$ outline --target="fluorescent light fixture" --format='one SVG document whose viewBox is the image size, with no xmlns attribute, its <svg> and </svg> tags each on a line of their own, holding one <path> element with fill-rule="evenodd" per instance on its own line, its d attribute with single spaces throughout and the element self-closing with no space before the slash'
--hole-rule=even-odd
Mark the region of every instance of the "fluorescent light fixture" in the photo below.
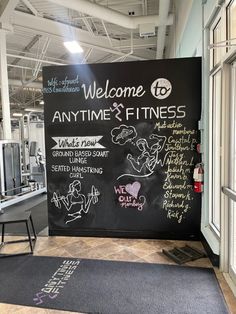
<svg viewBox="0 0 236 314">
<path fill-rule="evenodd" d="M 13 113 L 12 116 L 15 117 L 22 117 L 24 115 L 21 113 Z"/>
<path fill-rule="evenodd" d="M 27 107 L 29 108 L 25 108 L 24 111 L 31 112 L 43 112 L 43 109 L 41 108 L 33 108 Z"/>
<path fill-rule="evenodd" d="M 82 47 L 79 45 L 77 41 L 73 40 L 74 41 L 70 41 L 64 42 L 64 46 L 66 47 L 69 52 L 74 53 L 82 53 L 83 51 Z"/>
<path fill-rule="evenodd" d="M 42 100 L 38 103 L 41 105 L 44 105 L 44 100 Z"/>
</svg>

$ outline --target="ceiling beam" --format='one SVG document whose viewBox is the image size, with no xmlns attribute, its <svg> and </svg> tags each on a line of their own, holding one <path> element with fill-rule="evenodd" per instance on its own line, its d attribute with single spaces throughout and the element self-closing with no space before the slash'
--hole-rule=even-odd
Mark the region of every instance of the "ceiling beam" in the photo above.
<svg viewBox="0 0 236 314">
<path fill-rule="evenodd" d="M 36 35 L 22 51 L 19 55 L 21 56 L 25 56 L 26 53 L 29 52 L 32 47 L 37 43 L 41 36 L 42 35 Z M 14 65 L 18 64 L 21 59 L 21 57 L 18 57 L 14 59 L 11 63 L 13 65 Z M 8 71 L 12 71 L 10 70 L 14 67 L 8 67 Z"/>
<path fill-rule="evenodd" d="M 38 82 L 31 82 L 28 84 L 23 84 L 23 82 L 19 80 L 11 79 L 8 80 L 9 85 L 17 87 L 22 87 L 22 88 L 24 87 L 40 90 L 42 89 L 42 83 Z"/>
<path fill-rule="evenodd" d="M 0 22 L 5 22 L 3 23 L 9 22 L 9 19 L 16 6 L 19 1 L 20 0 L 1 0 L 0 3 Z"/>
<path fill-rule="evenodd" d="M 58 41 L 62 43 L 63 41 L 71 39 L 72 34 L 74 35 L 74 39 L 78 40 L 83 47 L 92 48 L 103 51 L 107 53 L 111 53 L 120 56 L 127 55 L 118 49 L 112 48 L 109 41 L 106 37 L 102 36 L 93 36 L 87 31 L 82 30 L 72 26 L 55 21 L 50 20 L 45 18 L 33 16 L 33 15 L 21 12 L 15 11 L 12 21 L 13 26 L 17 27 L 18 26 L 25 28 L 29 31 L 35 34 L 40 34 L 46 36 L 51 36 Z M 142 60 L 152 58 L 148 51 L 139 52 L 134 52 L 134 54 L 129 57 L 135 60 Z M 114 46 L 118 46 L 121 42 L 118 40 L 113 40 Z M 135 44 L 140 42 L 138 39 L 133 41 L 134 47 Z"/>
<path fill-rule="evenodd" d="M 40 15 L 39 14 L 38 12 L 28 0 L 21 0 L 30 11 L 36 16 Z"/>
<path fill-rule="evenodd" d="M 136 1 L 129 1 L 125 0 L 111 1 L 103 0 L 101 1 L 97 1 L 97 4 L 102 5 L 104 5 L 108 7 L 119 6 L 119 7 L 126 6 L 142 5 L 142 0 Z"/>
<path fill-rule="evenodd" d="M 162 19 L 161 16 L 156 15 L 142 16 L 129 16 L 121 13 L 112 9 L 97 4 L 86 0 L 72 0 L 68 1 L 62 0 L 48 0 L 51 2 L 55 3 L 56 5 L 60 5 L 69 9 L 84 13 L 106 21 L 130 29 L 136 29 L 142 24 L 150 23 L 156 26 L 165 25 L 173 25 L 173 15 L 166 16 L 166 19 Z"/>
<path fill-rule="evenodd" d="M 23 55 L 19 55 L 8 53 L 7 54 L 8 57 L 13 57 L 18 59 L 19 58 L 25 60 L 33 61 L 37 62 L 41 62 L 46 64 L 57 65 L 65 65 L 67 64 L 63 63 L 47 60 L 42 60 L 41 58 L 35 57 L 29 57 L 24 55 L 23 57 Z"/>
</svg>

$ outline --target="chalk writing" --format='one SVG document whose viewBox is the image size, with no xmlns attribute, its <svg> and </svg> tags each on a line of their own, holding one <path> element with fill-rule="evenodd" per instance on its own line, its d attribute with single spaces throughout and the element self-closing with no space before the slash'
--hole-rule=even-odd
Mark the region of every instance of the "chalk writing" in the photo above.
<svg viewBox="0 0 236 314">
<path fill-rule="evenodd" d="M 84 150 L 66 151 L 57 150 L 53 150 L 52 152 L 52 156 L 55 157 L 72 157 L 85 158 L 92 157 L 107 158 L 109 153 L 109 151 L 107 150 L 92 150 L 94 151 L 88 150 L 89 151 Z"/>
<path fill-rule="evenodd" d="M 161 122 L 157 122 L 155 126 L 155 130 L 156 129 L 159 131 L 163 129 L 174 129 L 181 128 L 183 126 L 182 123 L 177 122 L 174 120 L 173 122 L 169 123 L 165 121 Z"/>
<path fill-rule="evenodd" d="M 135 108 L 131 107 L 127 107 L 125 110 L 125 118 L 127 121 L 131 118 L 135 118 L 137 120 L 150 120 L 154 121 L 160 119 L 180 119 L 185 117 L 186 115 L 186 106 L 184 105 L 177 106 L 173 105 L 174 106 L 170 105 L 169 106 L 165 106 L 151 107 L 148 106 L 144 107 L 139 107 Z"/>
<path fill-rule="evenodd" d="M 166 159 L 166 164 L 169 165 L 178 165 L 189 166 L 193 166 L 194 164 L 194 159 L 192 156 L 190 160 L 186 160 L 183 153 L 179 153 L 177 152 L 171 151 L 167 158 Z"/>
<path fill-rule="evenodd" d="M 72 157 L 74 158 L 69 158 L 69 160 L 68 160 L 70 164 L 80 163 L 81 164 L 87 164 L 87 158 L 85 157 Z"/>
<path fill-rule="evenodd" d="M 53 157 L 72 157 L 74 156 L 74 152 L 72 151 L 64 151 L 58 150 L 54 150 L 51 152 Z"/>
<path fill-rule="evenodd" d="M 51 167 L 51 171 L 54 172 L 70 172 L 71 169 L 70 166 L 60 165 L 52 165 Z"/>
<path fill-rule="evenodd" d="M 148 107 L 150 106 L 136 108 L 132 107 L 127 107 L 123 109 L 124 114 L 123 115 L 125 120 L 128 121 L 131 119 L 142 120 L 149 120 L 153 121 L 161 119 L 183 119 L 186 115 L 186 105 L 177 106 L 168 106 Z M 83 109 L 75 111 L 61 111 L 57 110 L 53 115 L 52 119 L 52 123 L 61 123 L 76 122 L 99 121 L 108 121 L 112 120 L 112 113 L 115 109 L 111 107 L 108 109 L 100 109 L 96 110 L 88 109 Z M 122 120 L 120 116 L 119 108 L 117 106 L 117 111 L 118 115 L 115 117 L 120 121 Z"/>
<path fill-rule="evenodd" d="M 57 122 L 55 123 L 74 122 L 95 121 L 99 120 L 103 121 L 107 120 L 111 120 L 110 111 L 110 109 L 103 109 L 95 110 L 85 109 L 83 110 L 62 112 L 58 111 L 55 111 L 55 112 L 52 119 L 52 123 Z"/>
<path fill-rule="evenodd" d="M 52 138 L 56 143 L 57 144 L 50 149 L 84 149 L 82 148 L 91 149 L 103 149 L 104 147 L 99 142 L 102 138 L 104 136 L 85 136 L 81 137 L 52 137 Z"/>
<path fill-rule="evenodd" d="M 114 186 L 114 190 L 116 195 L 118 195 L 118 201 L 121 207 L 126 208 L 137 208 L 137 210 L 142 211 L 146 202 L 146 197 L 142 195 L 138 196 L 141 186 L 140 182 L 136 181 L 131 184 L 130 183 L 125 185 Z"/>
<path fill-rule="evenodd" d="M 102 174 L 103 172 L 103 168 L 101 167 L 98 168 L 94 167 L 85 167 L 81 166 L 83 167 L 77 166 L 71 166 L 71 171 L 74 172 L 80 172 L 84 174 Z"/>
<path fill-rule="evenodd" d="M 165 152 L 169 153 L 166 159 L 166 169 L 164 173 L 165 175 L 163 186 L 164 193 L 163 197 L 162 208 L 165 210 L 167 219 L 175 220 L 179 223 L 182 223 L 191 207 L 191 202 L 194 198 L 192 184 L 190 184 L 191 173 L 194 162 L 194 157 L 185 154 L 185 152 L 194 151 L 197 141 L 196 135 L 197 135 L 196 130 L 189 130 L 180 123 L 175 122 L 171 123 L 165 121 L 156 123 L 156 128 L 159 130 L 166 129 L 171 131 L 171 133 L 167 138 L 166 144 L 164 148 Z"/>
<path fill-rule="evenodd" d="M 145 93 L 145 91 L 142 85 L 140 85 L 137 87 L 131 86 L 133 87 L 119 87 L 121 86 L 115 87 L 110 87 L 110 82 L 107 78 L 104 89 L 103 87 L 97 87 L 97 82 L 95 81 L 87 87 L 86 84 L 82 84 L 82 91 L 83 89 L 85 99 L 89 99 L 88 98 L 92 99 L 96 98 L 98 99 L 103 98 L 107 99 L 108 98 L 114 98 L 125 97 L 123 98 L 130 97 L 142 97 Z"/>
<path fill-rule="evenodd" d="M 68 78 L 68 76 L 67 75 L 64 79 L 60 79 L 60 80 L 55 76 L 48 80 L 47 81 L 44 88 L 43 87 L 43 91 L 45 94 L 58 93 L 63 93 L 80 92 L 79 79 L 78 74 L 76 77 L 72 78 Z"/>
</svg>

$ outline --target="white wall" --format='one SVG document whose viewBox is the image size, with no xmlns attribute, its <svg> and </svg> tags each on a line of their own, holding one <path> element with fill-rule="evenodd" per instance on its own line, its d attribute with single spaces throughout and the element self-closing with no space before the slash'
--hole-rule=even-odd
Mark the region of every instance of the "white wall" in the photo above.
<svg viewBox="0 0 236 314">
<path fill-rule="evenodd" d="M 223 0 L 177 0 L 176 12 L 175 31 L 170 57 L 181 57 L 202 56 L 202 35 L 203 23 L 205 25 L 216 9 Z M 203 6 L 202 3 L 206 3 Z"/>
<path fill-rule="evenodd" d="M 169 55 L 168 57 L 172 58 L 176 57 L 176 52 L 183 35 L 186 25 L 194 0 L 176 0 L 174 3 L 175 6 L 174 9 L 175 18 L 173 28 L 172 35 L 170 39 L 170 48 Z"/>
<path fill-rule="evenodd" d="M 194 0 L 192 4 L 191 9 L 189 13 L 188 19 L 185 25 L 185 28 L 181 39 L 176 46 L 177 47 L 176 52 L 176 57 L 184 57 L 201 56 L 202 54 L 202 48 L 201 50 L 202 44 L 202 7 L 201 0 Z"/>
</svg>

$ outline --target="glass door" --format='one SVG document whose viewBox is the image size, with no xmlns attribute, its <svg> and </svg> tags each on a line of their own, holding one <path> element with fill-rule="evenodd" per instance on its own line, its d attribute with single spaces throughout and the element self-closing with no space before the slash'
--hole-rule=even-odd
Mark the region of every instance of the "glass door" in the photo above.
<svg viewBox="0 0 236 314">
<path fill-rule="evenodd" d="M 230 226 L 229 231 L 230 229 L 229 253 L 229 273 L 235 284 L 236 282 L 236 62 L 233 62 L 231 70 L 232 75 L 231 78 L 231 108 L 232 112 L 231 117 L 231 129 L 230 127 L 231 144 L 230 173 L 231 173 L 230 182 L 230 187 L 232 194 L 230 198 L 229 217 Z"/>
<path fill-rule="evenodd" d="M 228 196 L 229 200 L 229 217 L 228 221 L 229 231 L 229 257 L 228 261 L 229 265 L 229 274 L 234 283 L 236 284 L 236 61 L 231 66 L 231 84 L 230 88 L 231 92 L 230 107 L 230 133 L 229 131 L 230 139 L 230 148 L 229 171 L 229 186 L 223 188 L 223 192 Z"/>
</svg>

